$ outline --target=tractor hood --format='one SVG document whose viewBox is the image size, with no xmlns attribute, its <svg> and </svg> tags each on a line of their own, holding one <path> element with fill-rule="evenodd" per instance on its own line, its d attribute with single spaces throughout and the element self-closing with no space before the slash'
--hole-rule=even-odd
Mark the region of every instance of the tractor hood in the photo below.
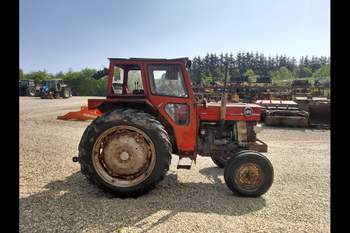
<svg viewBox="0 0 350 233">
<path fill-rule="evenodd" d="M 236 103 L 229 103 L 225 106 L 227 106 L 226 111 L 225 120 L 234 121 L 260 121 L 261 114 L 262 110 L 262 107 L 258 105 L 254 104 Z M 199 116 L 201 121 L 219 121 L 220 117 L 220 109 L 221 103 L 207 103 L 206 106 L 199 106 L 198 110 Z"/>
</svg>

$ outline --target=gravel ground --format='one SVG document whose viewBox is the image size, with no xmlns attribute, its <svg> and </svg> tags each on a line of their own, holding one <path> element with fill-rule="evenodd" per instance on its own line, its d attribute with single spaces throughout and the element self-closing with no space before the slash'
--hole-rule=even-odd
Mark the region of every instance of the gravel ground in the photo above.
<svg viewBox="0 0 350 233">
<path fill-rule="evenodd" d="M 74 97 L 69 99 L 51 100 L 42 100 L 38 98 L 20 97 L 20 232 L 246 232 L 330 232 L 330 130 L 312 130 L 265 128 L 257 136 L 269 145 L 268 157 L 274 166 L 275 172 L 275 180 L 270 190 L 260 198 L 244 198 L 235 196 L 225 185 L 223 177 L 223 170 L 215 167 L 210 158 L 200 156 L 191 170 L 176 170 L 178 158 L 174 155 L 170 170 L 164 180 L 151 192 L 136 199 L 121 199 L 112 197 L 91 185 L 80 173 L 79 165 L 72 162 L 72 157 L 78 153 L 77 147 L 83 132 L 89 122 L 59 121 L 55 117 L 70 111 L 78 110 L 81 105 L 87 103 L 87 97 Z"/>
</svg>

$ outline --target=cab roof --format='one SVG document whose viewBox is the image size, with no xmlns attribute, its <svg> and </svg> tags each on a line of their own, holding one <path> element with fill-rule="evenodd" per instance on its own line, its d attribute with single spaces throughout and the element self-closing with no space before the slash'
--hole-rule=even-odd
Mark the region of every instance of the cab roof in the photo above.
<svg viewBox="0 0 350 233">
<path fill-rule="evenodd" d="M 170 59 L 160 58 L 107 58 L 111 61 L 147 61 L 145 62 L 150 61 L 158 61 L 160 62 L 165 61 L 163 62 L 168 61 L 187 61 L 189 60 L 188 57 L 182 57 L 180 58 L 174 58 Z"/>
</svg>

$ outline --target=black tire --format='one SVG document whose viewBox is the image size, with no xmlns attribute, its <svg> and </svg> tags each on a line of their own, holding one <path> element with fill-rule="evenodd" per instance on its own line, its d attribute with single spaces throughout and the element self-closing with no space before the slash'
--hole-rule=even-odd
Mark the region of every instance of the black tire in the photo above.
<svg viewBox="0 0 350 233">
<path fill-rule="evenodd" d="M 146 193 L 155 187 L 156 183 L 161 181 L 168 170 L 171 162 L 171 148 L 172 148 L 169 137 L 163 126 L 151 115 L 139 110 L 134 109 L 120 108 L 106 113 L 93 121 L 86 129 L 81 139 L 79 146 L 79 161 L 81 165 L 81 172 L 86 176 L 88 180 L 104 190 L 111 193 L 116 196 L 121 197 L 136 197 Z M 153 142 L 155 149 L 155 164 L 153 169 L 148 177 L 140 183 L 130 187 L 123 187 L 110 184 L 103 179 L 96 170 L 93 164 L 93 148 L 96 141 L 103 132 L 115 126 L 131 126 L 142 130 Z"/>
<path fill-rule="evenodd" d="M 32 97 L 36 96 L 35 95 L 35 88 L 27 88 L 27 89 L 26 93 L 27 91 L 26 95 Z"/>
<path fill-rule="evenodd" d="M 270 161 L 263 155 L 257 152 L 246 152 L 238 155 L 230 159 L 227 164 L 225 168 L 224 175 L 225 182 L 229 189 L 234 192 L 242 196 L 251 197 L 257 197 L 262 195 L 268 191 L 271 186 L 273 182 L 274 174 L 273 167 Z M 241 186 L 235 179 L 235 172 L 244 164 L 248 164 L 248 163 L 257 165 L 260 169 L 261 174 L 261 180 L 255 188 L 251 189 L 247 189 Z"/>
<path fill-rule="evenodd" d="M 53 98 L 58 99 L 62 98 L 61 97 L 59 92 L 55 92 L 53 95 Z"/>
<path fill-rule="evenodd" d="M 242 150 L 237 152 L 233 155 L 237 156 L 244 153 L 250 153 L 248 152 L 255 153 L 260 153 L 254 150 Z"/>
<path fill-rule="evenodd" d="M 65 88 L 62 90 L 62 94 L 63 98 L 69 98 L 71 95 L 70 90 Z"/>
<path fill-rule="evenodd" d="M 214 163 L 220 168 L 224 168 L 226 165 L 229 159 L 222 157 L 224 156 L 212 155 L 211 158 Z M 247 152 L 255 152 L 257 151 L 249 150 L 241 150 L 243 151 L 239 151 L 233 154 L 230 158 L 237 156 L 240 154 Z"/>
<path fill-rule="evenodd" d="M 227 160 L 221 157 L 222 156 L 212 155 L 211 158 L 214 163 L 220 168 L 221 168 L 225 167 Z"/>
</svg>

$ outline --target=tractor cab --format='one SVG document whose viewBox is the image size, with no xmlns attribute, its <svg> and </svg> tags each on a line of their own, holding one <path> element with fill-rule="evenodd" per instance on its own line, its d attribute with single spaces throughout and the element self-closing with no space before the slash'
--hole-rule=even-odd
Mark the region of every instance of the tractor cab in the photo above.
<svg viewBox="0 0 350 233">
<path fill-rule="evenodd" d="M 50 79 L 48 80 L 44 80 L 42 85 L 45 90 L 53 91 L 58 90 L 63 86 L 61 85 L 65 85 L 64 84 L 62 79 Z"/>
<path fill-rule="evenodd" d="M 19 82 L 21 87 L 31 87 L 35 86 L 35 81 L 33 80 L 23 79 L 25 80 L 20 80 Z"/>
<path fill-rule="evenodd" d="M 19 81 L 19 92 L 20 96 L 35 96 L 35 82 L 34 80 L 24 79 Z"/>
<path fill-rule="evenodd" d="M 71 97 L 71 89 L 64 83 L 62 79 L 49 79 L 43 81 L 40 93 L 41 98 L 46 98 L 50 99 L 57 98 L 67 98 Z"/>
<path fill-rule="evenodd" d="M 156 95 L 180 97 L 188 97 L 185 85 L 184 86 L 183 75 L 180 65 L 170 61 L 161 64 L 157 63 L 150 64 L 150 59 L 143 59 L 148 61 L 149 64 L 141 64 L 142 59 L 131 59 L 135 61 L 131 64 L 121 59 L 113 59 L 112 57 L 110 68 L 107 98 L 110 98 L 130 96 L 140 97 L 152 94 Z"/>
</svg>

